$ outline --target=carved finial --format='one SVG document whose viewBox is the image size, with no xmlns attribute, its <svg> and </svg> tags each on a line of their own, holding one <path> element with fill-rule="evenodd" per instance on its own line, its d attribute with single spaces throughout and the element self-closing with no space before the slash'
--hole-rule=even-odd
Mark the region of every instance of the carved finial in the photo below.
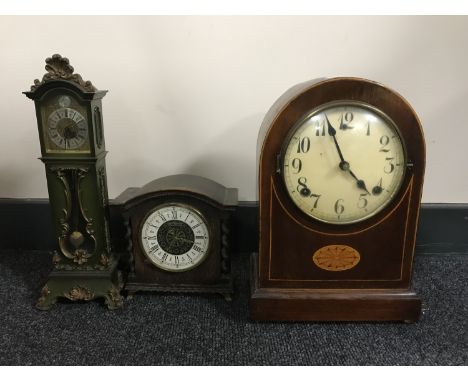
<svg viewBox="0 0 468 382">
<path fill-rule="evenodd" d="M 69 60 L 65 57 L 63 57 L 59 54 L 54 54 L 53 56 L 46 59 L 46 64 L 45 69 L 49 72 L 43 75 L 42 81 L 37 80 L 39 79 L 34 80 L 34 85 L 31 86 L 31 91 L 35 91 L 38 87 L 48 81 L 52 80 L 61 79 L 75 82 L 77 84 L 85 91 L 89 92 L 93 92 L 97 90 L 90 81 L 84 81 L 80 74 L 73 74 L 74 68 L 69 64 Z"/>
</svg>

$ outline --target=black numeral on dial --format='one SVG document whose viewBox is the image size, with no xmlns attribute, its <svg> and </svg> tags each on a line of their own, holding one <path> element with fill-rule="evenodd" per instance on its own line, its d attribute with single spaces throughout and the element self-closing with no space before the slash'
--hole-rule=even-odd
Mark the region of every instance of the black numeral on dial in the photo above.
<svg viewBox="0 0 468 382">
<path fill-rule="evenodd" d="M 310 138 L 308 137 L 304 137 L 298 141 L 297 153 L 307 153 L 310 149 Z"/>
<path fill-rule="evenodd" d="M 344 199 L 339 199 L 335 202 L 334 209 L 334 210 L 337 215 L 341 215 L 345 210 L 344 204 Z"/>
<path fill-rule="evenodd" d="M 295 174 L 299 174 L 301 172 L 302 168 L 302 161 L 298 158 L 294 158 L 291 163 L 292 168 L 296 171 Z"/>
<path fill-rule="evenodd" d="M 379 150 L 379 152 L 384 152 L 386 153 L 390 151 L 387 147 L 390 141 L 390 139 L 387 135 L 383 135 L 380 139 L 379 141 L 381 145 L 381 147 Z"/>
</svg>

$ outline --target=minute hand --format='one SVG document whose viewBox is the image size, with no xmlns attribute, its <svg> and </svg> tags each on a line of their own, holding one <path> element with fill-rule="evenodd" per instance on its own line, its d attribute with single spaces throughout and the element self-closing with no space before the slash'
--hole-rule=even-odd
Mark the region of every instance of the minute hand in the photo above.
<svg viewBox="0 0 468 382">
<path fill-rule="evenodd" d="M 369 191 L 368 191 L 364 181 L 363 180 L 358 178 L 350 168 L 349 164 L 344 158 L 336 138 L 336 131 L 333 127 L 329 121 L 327 116 L 325 115 L 326 120 L 328 128 L 328 133 L 333 139 L 339 155 L 341 161 L 339 165 L 340 169 L 344 171 L 348 171 L 353 178 L 357 181 L 357 187 L 365 191 L 370 195 Z"/>
<path fill-rule="evenodd" d="M 338 143 L 336 137 L 336 131 L 333 127 L 329 121 L 327 116 L 325 115 L 326 120 L 328 128 L 328 133 L 333 139 L 341 161 L 341 163 L 345 163 L 346 162 L 344 158 Z"/>
</svg>

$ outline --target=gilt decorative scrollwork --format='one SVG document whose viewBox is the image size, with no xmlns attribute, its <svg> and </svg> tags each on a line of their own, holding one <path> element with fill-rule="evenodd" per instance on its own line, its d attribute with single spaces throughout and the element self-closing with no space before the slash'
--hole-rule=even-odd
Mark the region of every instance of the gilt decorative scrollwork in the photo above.
<svg viewBox="0 0 468 382">
<path fill-rule="evenodd" d="M 121 307 L 123 304 L 123 299 L 120 293 L 120 291 L 116 286 L 112 286 L 105 296 L 105 302 L 107 305 L 109 309 L 115 309 Z M 119 288 L 121 287 L 120 285 Z"/>
<path fill-rule="evenodd" d="M 77 190 L 76 190 L 78 198 L 78 202 L 81 214 L 86 223 L 86 231 L 91 239 L 92 239 L 95 245 L 96 241 L 94 227 L 94 221 L 92 217 L 87 216 L 87 212 L 83 205 L 82 200 L 82 194 L 81 183 L 88 173 L 88 169 L 80 168 L 77 171 Z"/>
<path fill-rule="evenodd" d="M 50 290 L 47 284 L 42 288 L 40 295 L 40 296 L 37 302 L 40 305 L 44 304 L 50 294 Z"/>
<path fill-rule="evenodd" d="M 57 177 L 62 183 L 65 200 L 65 208 L 62 209 L 63 216 L 59 219 L 61 230 L 59 237 L 59 245 L 61 252 L 64 256 L 80 266 L 86 264 L 91 257 L 96 247 L 96 241 L 94 233 L 93 219 L 87 216 L 83 207 L 82 202 L 81 183 L 88 173 L 88 169 L 84 168 L 52 168 L 51 171 L 55 173 Z M 63 264 L 59 265 L 59 261 L 55 261 L 56 268 L 67 269 L 71 267 Z M 81 225 L 83 220 L 85 225 L 84 234 Z"/>
<path fill-rule="evenodd" d="M 75 286 L 68 292 L 64 293 L 64 297 L 65 297 L 72 301 L 78 301 L 82 300 L 87 301 L 94 299 L 95 296 L 93 292 L 86 288 L 81 286 Z"/>
<path fill-rule="evenodd" d="M 35 91 L 38 87 L 42 85 L 48 81 L 61 79 L 71 81 L 75 83 L 85 91 L 88 92 L 93 92 L 97 91 L 90 81 L 86 81 L 82 79 L 81 75 L 74 73 L 74 69 L 69 63 L 69 58 L 63 57 L 59 54 L 54 54 L 53 56 L 48 58 L 45 60 L 46 64 L 45 68 L 47 72 L 43 77 L 41 81 L 38 79 L 34 80 L 34 85 L 31 86 L 31 91 Z"/>
</svg>

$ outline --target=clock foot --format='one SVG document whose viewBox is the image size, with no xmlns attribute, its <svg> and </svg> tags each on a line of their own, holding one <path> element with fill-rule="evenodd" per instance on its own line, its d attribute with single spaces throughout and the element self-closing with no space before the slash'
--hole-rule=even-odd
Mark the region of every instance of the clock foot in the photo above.
<svg viewBox="0 0 468 382">
<path fill-rule="evenodd" d="M 122 280 L 120 272 L 116 269 L 116 264 L 112 264 L 108 269 L 102 270 L 85 271 L 79 270 L 56 270 L 52 271 L 46 285 L 42 288 L 39 299 L 36 304 L 36 308 L 42 310 L 49 310 L 60 299 L 67 299 L 71 301 L 88 301 L 103 298 L 106 305 L 111 310 L 119 308 L 123 306 L 123 298 L 120 292 L 122 288 Z"/>
<path fill-rule="evenodd" d="M 37 301 L 35 306 L 37 309 L 45 311 L 49 310 L 56 304 L 57 300 L 57 296 L 51 292 L 48 285 L 47 284 L 42 288 L 40 296 Z"/>
<path fill-rule="evenodd" d="M 108 308 L 108 309 L 112 310 L 120 308 L 123 306 L 123 298 L 120 293 L 120 290 L 115 287 L 112 287 L 109 291 L 104 297 L 105 299 L 105 303 Z"/>
<path fill-rule="evenodd" d="M 222 293 L 223 298 L 224 296 L 225 301 L 230 302 L 232 302 L 232 293 Z"/>
</svg>

